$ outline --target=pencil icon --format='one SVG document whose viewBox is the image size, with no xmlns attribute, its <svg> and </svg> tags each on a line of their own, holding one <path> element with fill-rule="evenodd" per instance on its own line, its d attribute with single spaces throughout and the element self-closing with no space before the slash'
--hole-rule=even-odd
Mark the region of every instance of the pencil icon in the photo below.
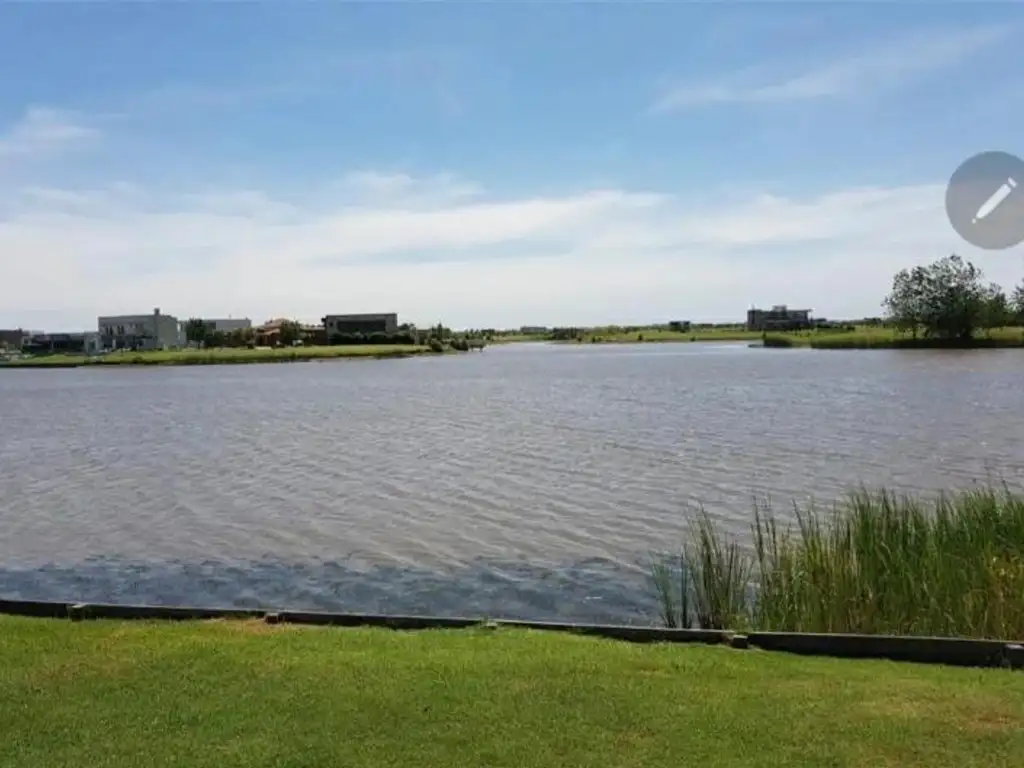
<svg viewBox="0 0 1024 768">
<path fill-rule="evenodd" d="M 1017 186 L 1017 182 L 1012 177 L 1008 177 L 1006 182 L 999 187 L 980 207 L 972 220 L 972 224 L 976 224 L 989 215 L 1008 197 Z"/>
</svg>

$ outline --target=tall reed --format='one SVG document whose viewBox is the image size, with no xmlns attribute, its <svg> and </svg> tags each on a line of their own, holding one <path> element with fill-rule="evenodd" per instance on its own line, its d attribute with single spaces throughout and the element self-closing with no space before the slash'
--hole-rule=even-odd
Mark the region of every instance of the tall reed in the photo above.
<svg viewBox="0 0 1024 768">
<path fill-rule="evenodd" d="M 766 502 L 755 502 L 751 549 L 720 532 L 703 510 L 695 517 L 678 562 L 678 573 L 684 573 L 696 622 L 705 629 L 746 624 L 761 630 L 1024 638 L 1024 497 L 1004 488 L 985 487 L 926 499 L 885 491 L 857 490 L 824 514 L 812 505 L 803 509 L 795 505 L 791 522 L 782 523 Z M 672 559 L 657 562 L 655 584 L 666 615 L 680 615 L 679 591 L 665 589 Z M 736 586 L 740 578 L 750 592 Z"/>
<path fill-rule="evenodd" d="M 662 617 L 668 627 L 689 628 L 695 620 L 698 627 L 709 629 L 725 629 L 746 623 L 749 615 L 748 587 L 751 574 L 751 560 L 738 543 L 721 535 L 710 516 L 701 508 L 693 518 L 688 540 L 678 555 L 662 557 L 654 562 L 652 576 L 662 607 Z"/>
</svg>

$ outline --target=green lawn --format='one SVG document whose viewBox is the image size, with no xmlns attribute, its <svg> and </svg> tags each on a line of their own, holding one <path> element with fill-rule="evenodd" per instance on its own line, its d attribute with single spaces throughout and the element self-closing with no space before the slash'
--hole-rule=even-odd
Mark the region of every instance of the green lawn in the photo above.
<svg viewBox="0 0 1024 768">
<path fill-rule="evenodd" d="M 218 348 L 199 350 L 190 349 L 144 352 L 116 352 L 91 358 L 80 355 L 53 355 L 25 358 L 0 365 L 10 367 L 76 367 L 102 365 L 187 365 L 260 363 L 323 360 L 341 358 L 398 357 L 432 353 L 429 347 L 420 345 L 339 345 L 335 346 L 321 346 L 274 348 Z"/>
<path fill-rule="evenodd" d="M 47 766 L 508 766 L 514 768 L 537 766 L 829 766 L 956 766 L 1020 766 L 1024 748 L 1024 674 L 1004 670 L 973 670 L 882 662 L 823 659 L 698 646 L 644 646 L 587 638 L 506 629 L 414 632 L 269 626 L 260 622 L 152 623 L 83 622 L 2 617 L 0 621 L 0 765 L 24 768 Z"/>
</svg>

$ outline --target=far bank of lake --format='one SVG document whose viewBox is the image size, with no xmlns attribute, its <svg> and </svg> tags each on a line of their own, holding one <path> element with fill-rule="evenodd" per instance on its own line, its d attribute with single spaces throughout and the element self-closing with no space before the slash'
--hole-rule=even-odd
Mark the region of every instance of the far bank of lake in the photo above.
<svg viewBox="0 0 1024 768">
<path fill-rule="evenodd" d="M 270 348 L 222 348 L 132 352 L 116 352 L 95 356 L 60 354 L 26 357 L 0 363 L 0 368 L 74 368 L 100 366 L 179 366 L 303 362 L 349 359 L 389 359 L 441 354 L 453 351 L 449 349 L 438 351 L 426 345 L 361 345 L 343 346 L 330 346 Z"/>
<path fill-rule="evenodd" d="M 783 332 L 763 332 L 732 328 L 697 329 L 692 331 L 675 331 L 653 328 L 631 331 L 591 329 L 574 339 L 550 340 L 558 345 L 684 343 L 746 341 L 767 347 L 808 347 L 814 349 L 853 350 L 865 349 L 958 348 L 1007 348 L 1024 347 L 1024 327 L 1006 327 L 978 333 L 970 341 L 918 337 L 889 328 L 876 326 L 857 326 L 848 330 L 829 328 Z M 514 341 L 534 341 L 549 340 L 537 336 L 514 337 Z"/>
</svg>

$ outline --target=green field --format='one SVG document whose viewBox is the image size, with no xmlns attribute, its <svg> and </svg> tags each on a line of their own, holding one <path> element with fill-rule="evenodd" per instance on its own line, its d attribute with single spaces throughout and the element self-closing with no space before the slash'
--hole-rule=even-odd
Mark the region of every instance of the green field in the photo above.
<svg viewBox="0 0 1024 768">
<path fill-rule="evenodd" d="M 343 345 L 281 348 L 219 348 L 199 350 L 192 349 L 144 352 L 115 352 L 100 356 L 88 357 L 81 355 L 53 355 L 24 358 L 0 364 L 0 367 L 35 367 L 50 368 L 123 365 L 191 365 L 296 362 L 352 358 L 389 358 L 428 354 L 435 354 L 429 347 L 420 345 Z"/>
<path fill-rule="evenodd" d="M 718 647 L 647 645 L 511 629 L 407 632 L 299 627 L 240 621 L 177 623 L 88 622 L 0 617 L 0 695 L 3 735 L 0 765 L 16 768 L 175 766 L 506 766 L 513 768 L 581 766 L 834 767 L 920 766 L 956 768 L 1018 766 L 1024 751 L 1024 675 L 1016 672 L 803 657 Z"/>
<path fill-rule="evenodd" d="M 900 333 L 890 328 L 861 326 L 852 331 L 842 332 L 827 330 L 768 334 L 770 346 L 801 346 L 819 349 L 877 349 L 900 348 L 938 348 L 951 346 L 996 347 L 1024 347 L 1024 328 L 1014 327 L 994 329 L 989 334 L 979 333 L 970 344 L 952 343 L 941 340 L 914 339 L 909 333 Z"/>
</svg>

